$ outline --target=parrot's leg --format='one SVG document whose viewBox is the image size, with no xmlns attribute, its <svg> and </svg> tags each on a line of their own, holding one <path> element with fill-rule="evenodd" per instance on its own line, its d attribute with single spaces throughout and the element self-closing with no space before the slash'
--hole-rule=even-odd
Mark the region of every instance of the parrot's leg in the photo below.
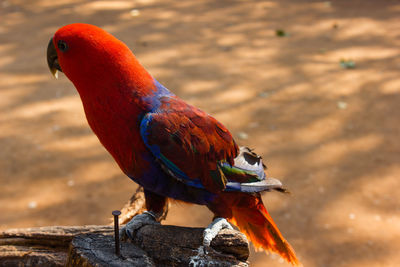
<svg viewBox="0 0 400 267">
<path fill-rule="evenodd" d="M 153 212 L 149 211 L 146 211 L 141 214 L 134 216 L 125 226 L 120 229 L 120 236 L 121 240 L 133 239 L 135 231 L 136 231 L 140 228 L 145 225 L 152 224 L 158 224 L 160 223 L 156 221 L 156 216 Z"/>
<path fill-rule="evenodd" d="M 213 261 L 215 259 L 210 258 L 208 255 L 208 251 L 213 249 L 210 246 L 212 241 L 219 232 L 223 229 L 233 229 L 231 225 L 228 223 L 226 219 L 221 217 L 218 217 L 214 219 L 212 223 L 207 226 L 203 233 L 203 245 L 198 248 L 198 253 L 190 258 L 189 266 L 209 266 L 209 263 Z"/>
<path fill-rule="evenodd" d="M 162 196 L 158 194 L 151 192 L 145 189 L 144 191 L 146 203 L 146 208 L 148 211 L 152 211 L 156 217 L 155 219 L 160 222 L 162 220 L 166 218 L 168 211 L 168 204 L 167 197 Z"/>
<path fill-rule="evenodd" d="M 146 202 L 146 206 L 147 210 L 141 214 L 134 216 L 125 226 L 121 228 L 120 232 L 120 236 L 122 240 L 133 239 L 135 231 L 136 231 L 140 228 L 145 225 L 152 224 L 160 224 L 160 221 L 165 218 L 167 211 L 168 211 L 167 206 L 167 198 L 151 192 L 147 190 L 144 190 Z"/>
<path fill-rule="evenodd" d="M 205 248 L 210 247 L 211 242 L 219 232 L 223 229 L 233 229 L 233 228 L 225 218 L 222 218 L 218 217 L 220 218 L 215 218 L 212 223 L 207 226 L 203 233 L 203 245 Z"/>
</svg>

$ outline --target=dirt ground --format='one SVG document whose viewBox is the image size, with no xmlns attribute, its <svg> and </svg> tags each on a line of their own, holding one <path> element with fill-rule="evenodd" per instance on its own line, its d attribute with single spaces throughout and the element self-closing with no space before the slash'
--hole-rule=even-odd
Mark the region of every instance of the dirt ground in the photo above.
<svg viewBox="0 0 400 267">
<path fill-rule="evenodd" d="M 140 0 L 135 1 L 35 0 L 28 1 L 0 0 L 0 230 L 9 228 L 54 225 L 104 224 L 109 222 L 111 211 L 122 207 L 137 186 L 124 176 L 88 127 L 78 94 L 64 75 L 55 81 L 47 69 L 45 54 L 48 40 L 60 26 L 75 22 L 91 23 L 105 28 L 131 47 L 139 59 L 158 80 L 182 98 L 213 115 L 228 127 L 241 145 L 247 145 L 263 156 L 269 168 L 269 175 L 281 179 L 292 192 L 291 196 L 268 192 L 264 197 L 267 207 L 284 235 L 295 249 L 304 266 L 400 266 L 400 164 L 400 71 L 400 2 L 371 0 L 309 1 L 299 0 L 243 1 L 174 1 Z M 191 205 L 178 205 L 172 207 L 166 223 L 190 226 L 206 226 L 213 216 L 205 207 Z M 289 266 L 276 256 L 252 252 L 250 260 L 253 266 Z M 356 63 L 354 70 L 341 67 L 341 59 Z M 280 38 L 276 30 L 282 30 Z"/>
</svg>

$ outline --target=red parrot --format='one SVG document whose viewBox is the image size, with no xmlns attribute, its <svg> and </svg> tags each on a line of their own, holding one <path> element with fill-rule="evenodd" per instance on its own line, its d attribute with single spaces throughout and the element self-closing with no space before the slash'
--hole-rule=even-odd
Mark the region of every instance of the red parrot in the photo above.
<svg viewBox="0 0 400 267">
<path fill-rule="evenodd" d="M 206 113 L 183 101 L 154 79 L 138 61 L 130 49 L 122 42 L 100 28 L 86 24 L 72 24 L 60 28 L 50 40 L 47 51 L 47 62 L 53 74 L 62 71 L 73 83 L 80 95 L 88 123 L 102 144 L 114 158 L 123 172 L 145 189 L 146 207 L 150 215 L 156 218 L 162 214 L 169 198 L 207 206 L 215 215 L 216 221 L 209 226 L 218 225 L 221 218 L 225 218 L 240 229 L 252 242 L 258 248 L 275 252 L 294 265 L 300 265 L 294 251 L 288 242 L 284 239 L 262 202 L 261 192 L 274 190 L 284 191 L 281 183 L 273 178 L 266 178 L 261 158 L 246 147 L 239 148 L 228 130 L 218 121 Z M 204 245 L 209 245 L 210 237 L 205 234 Z"/>
</svg>

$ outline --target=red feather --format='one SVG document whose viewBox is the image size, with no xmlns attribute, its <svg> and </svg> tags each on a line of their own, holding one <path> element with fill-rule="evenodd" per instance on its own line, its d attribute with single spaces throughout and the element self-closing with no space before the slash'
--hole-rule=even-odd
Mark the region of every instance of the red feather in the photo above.
<svg viewBox="0 0 400 267">
<path fill-rule="evenodd" d="M 177 97 L 163 99 L 164 101 L 158 111 L 152 114 L 152 119 L 147 131 L 148 137 L 147 141 L 149 145 L 156 145 L 160 150 L 161 154 L 177 166 L 183 172 L 189 177 L 195 179 L 200 179 L 205 188 L 212 192 L 221 192 L 224 188 L 224 183 L 212 177 L 209 171 L 218 171 L 217 165 L 219 161 L 228 161 L 231 165 L 238 152 L 238 148 L 231 135 L 225 127 L 212 117 L 204 112 L 186 103 Z"/>
</svg>

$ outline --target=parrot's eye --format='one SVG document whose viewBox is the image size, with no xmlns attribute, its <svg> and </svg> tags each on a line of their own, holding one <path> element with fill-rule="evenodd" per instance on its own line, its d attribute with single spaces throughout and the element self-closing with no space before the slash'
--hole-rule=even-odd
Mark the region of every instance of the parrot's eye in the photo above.
<svg viewBox="0 0 400 267">
<path fill-rule="evenodd" d="M 67 51 L 68 49 L 68 45 L 66 44 L 67 43 L 61 40 L 59 40 L 57 45 L 58 45 L 59 50 L 63 52 Z"/>
</svg>

